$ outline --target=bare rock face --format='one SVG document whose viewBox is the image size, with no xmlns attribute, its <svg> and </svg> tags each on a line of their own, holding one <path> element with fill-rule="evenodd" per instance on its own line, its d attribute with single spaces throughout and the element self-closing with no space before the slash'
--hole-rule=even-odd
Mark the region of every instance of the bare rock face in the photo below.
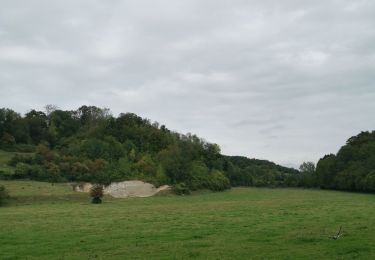
<svg viewBox="0 0 375 260">
<path fill-rule="evenodd" d="M 116 182 L 112 183 L 104 188 L 104 193 L 116 198 L 139 197 L 149 197 L 154 195 L 161 191 L 170 189 L 170 186 L 166 185 L 156 188 L 152 184 L 137 180 L 130 181 Z M 89 192 L 92 186 L 92 183 L 80 183 L 73 186 L 74 190 L 78 192 Z"/>
<path fill-rule="evenodd" d="M 112 183 L 104 189 L 104 193 L 112 196 L 116 198 L 137 197 L 147 197 L 151 196 L 155 194 L 157 189 L 152 184 L 143 182 L 141 181 L 125 181 L 123 182 L 118 182 Z"/>
<path fill-rule="evenodd" d="M 91 188 L 92 188 L 93 185 L 90 183 L 85 183 L 81 182 L 83 183 L 78 183 L 71 185 L 73 186 L 73 190 L 77 192 L 82 192 L 89 193 Z"/>
</svg>

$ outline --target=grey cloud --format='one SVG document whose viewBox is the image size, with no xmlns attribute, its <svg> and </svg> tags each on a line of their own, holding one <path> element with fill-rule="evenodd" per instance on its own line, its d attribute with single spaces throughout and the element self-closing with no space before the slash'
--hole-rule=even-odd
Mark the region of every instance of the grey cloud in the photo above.
<svg viewBox="0 0 375 260">
<path fill-rule="evenodd" d="M 165 124 L 174 130 L 196 133 L 210 141 L 220 144 L 224 153 L 269 159 L 287 165 L 297 165 L 304 160 L 316 160 L 326 153 L 335 152 L 346 139 L 362 130 L 374 129 L 375 122 L 373 117 L 375 89 L 374 83 L 375 57 L 375 2 L 370 0 L 329 0 L 324 2 L 292 0 L 278 1 L 274 0 L 166 1 L 125 1 L 73 0 L 48 2 L 39 0 L 33 0 L 20 4 L 15 1 L 3 0 L 0 12 L 0 75 L 1 105 L 25 112 L 31 108 L 43 109 L 44 104 L 53 103 L 64 109 L 74 109 L 83 104 L 89 104 L 111 108 L 114 114 L 130 111 Z"/>
</svg>

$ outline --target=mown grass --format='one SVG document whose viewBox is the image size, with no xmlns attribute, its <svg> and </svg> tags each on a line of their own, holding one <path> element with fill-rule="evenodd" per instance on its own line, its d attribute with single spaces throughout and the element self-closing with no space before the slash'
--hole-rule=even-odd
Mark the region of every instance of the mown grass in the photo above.
<svg viewBox="0 0 375 260">
<path fill-rule="evenodd" d="M 189 196 L 164 196 L 148 198 L 118 199 L 106 197 L 101 205 L 90 204 L 87 194 L 73 192 L 68 184 L 52 184 L 27 181 L 0 181 L 9 191 L 13 198 L 7 206 L 0 209 L 0 259 L 188 259 L 192 258 L 207 259 L 375 259 L 375 195 L 316 190 L 283 189 L 236 188 L 226 192 L 197 194 Z M 328 238 L 337 232 L 341 225 L 343 229 L 343 235 L 338 241 Z"/>
</svg>

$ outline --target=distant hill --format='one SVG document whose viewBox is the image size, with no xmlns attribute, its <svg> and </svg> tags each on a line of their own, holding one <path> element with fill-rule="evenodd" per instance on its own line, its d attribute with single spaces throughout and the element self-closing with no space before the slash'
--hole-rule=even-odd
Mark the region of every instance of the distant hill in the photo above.
<svg viewBox="0 0 375 260">
<path fill-rule="evenodd" d="M 12 158 L 8 164 L 13 169 L 12 178 L 27 178 L 54 182 L 75 181 L 86 181 L 102 183 L 117 181 L 136 179 L 147 181 L 157 185 L 170 184 L 181 190 L 209 189 L 217 191 L 228 189 L 232 186 L 303 186 L 301 176 L 297 170 L 280 166 L 268 161 L 252 159 L 238 156 L 225 156 L 220 153 L 220 148 L 217 144 L 209 143 L 193 134 L 182 134 L 171 131 L 163 125 L 140 117 L 132 113 L 123 113 L 116 117 L 112 115 L 109 110 L 92 106 L 83 106 L 76 110 L 70 111 L 61 110 L 53 106 L 47 106 L 45 111 L 32 110 L 24 116 L 10 109 L 0 109 L 0 148 L 7 151 L 18 152 L 32 152 L 29 154 L 17 155 Z"/>
<path fill-rule="evenodd" d="M 297 170 L 281 166 L 267 160 L 251 159 L 241 156 L 223 156 L 224 165 L 223 169 L 230 180 L 233 186 L 268 186 L 266 187 L 306 186 L 301 183 L 302 179 L 302 174 Z"/>
</svg>

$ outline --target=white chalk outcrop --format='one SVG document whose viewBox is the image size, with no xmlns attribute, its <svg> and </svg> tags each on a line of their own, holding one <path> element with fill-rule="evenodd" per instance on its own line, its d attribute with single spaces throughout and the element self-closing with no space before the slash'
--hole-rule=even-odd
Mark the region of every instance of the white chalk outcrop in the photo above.
<svg viewBox="0 0 375 260">
<path fill-rule="evenodd" d="M 149 197 L 154 195 L 161 191 L 170 189 L 170 186 L 166 185 L 161 186 L 157 188 L 152 184 L 137 180 L 130 181 L 116 182 L 112 183 L 104 188 L 104 193 L 116 198 L 139 197 Z M 74 190 L 78 192 L 89 192 L 92 186 L 92 183 L 80 183 L 73 186 Z"/>
</svg>

